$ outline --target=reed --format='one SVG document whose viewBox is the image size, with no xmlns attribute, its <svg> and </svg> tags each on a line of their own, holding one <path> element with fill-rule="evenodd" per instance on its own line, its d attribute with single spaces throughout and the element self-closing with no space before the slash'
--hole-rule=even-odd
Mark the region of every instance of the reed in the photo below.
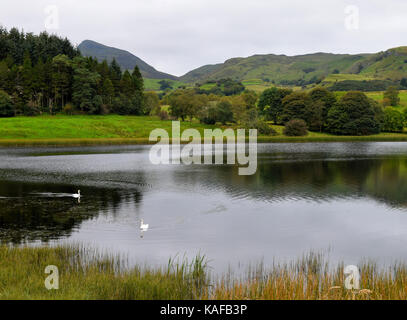
<svg viewBox="0 0 407 320">
<path fill-rule="evenodd" d="M 343 262 L 331 267 L 323 253 L 309 253 L 294 261 L 283 263 L 274 263 L 268 267 L 261 263 L 247 268 L 247 272 L 239 277 L 230 272 L 217 277 L 212 276 L 205 256 L 198 256 L 190 262 L 185 257 L 170 259 L 168 265 L 163 267 L 134 266 L 130 268 L 126 256 L 112 255 L 79 245 L 50 247 L 14 247 L 3 245 L 0 249 L 0 299 L 117 299 L 160 300 L 165 299 L 176 300 L 181 299 L 240 300 L 407 300 L 407 267 L 405 263 L 398 262 L 384 268 L 371 261 L 360 262 L 360 290 L 347 290 L 344 286 L 345 279 Z M 60 270 L 59 290 L 47 290 L 43 284 L 47 275 L 44 272 L 46 265 L 56 265 Z"/>
</svg>

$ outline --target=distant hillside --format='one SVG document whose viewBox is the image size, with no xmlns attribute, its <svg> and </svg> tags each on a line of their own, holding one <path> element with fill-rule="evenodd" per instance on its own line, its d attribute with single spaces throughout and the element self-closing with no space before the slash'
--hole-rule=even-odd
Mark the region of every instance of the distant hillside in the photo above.
<svg viewBox="0 0 407 320">
<path fill-rule="evenodd" d="M 178 77 L 158 71 L 153 67 L 148 64 L 136 56 L 127 51 L 111 47 L 106 46 L 102 44 L 89 40 L 85 40 L 77 47 L 83 55 L 97 58 L 98 61 L 102 61 L 106 59 L 109 63 L 114 57 L 118 63 L 122 68 L 124 70 L 133 70 L 136 65 L 139 67 L 141 72 L 144 77 L 154 79 L 169 79 L 176 80 Z"/>
<path fill-rule="evenodd" d="M 353 55 L 320 53 L 297 56 L 273 55 L 275 54 L 263 55 L 256 55 L 246 58 L 235 58 L 227 60 L 225 63 L 211 66 L 205 66 L 190 72 L 180 78 L 182 81 L 193 82 L 207 80 L 216 80 L 224 78 L 231 78 L 237 80 L 260 79 L 280 84 L 292 84 L 300 80 L 307 82 L 323 79 L 326 75 L 333 73 L 341 73 L 346 72 L 356 63 L 365 59 L 370 55 Z"/>
<path fill-rule="evenodd" d="M 407 47 L 392 48 L 386 51 L 373 54 L 358 54 L 354 55 L 344 54 L 318 53 L 294 56 L 268 54 L 264 55 L 255 55 L 245 58 L 233 58 L 219 64 L 206 65 L 191 71 L 179 78 L 175 76 L 160 72 L 136 56 L 124 50 L 106 46 L 90 40 L 85 40 L 77 47 L 83 55 L 95 57 L 100 61 L 104 59 L 111 61 L 114 57 L 122 68 L 131 70 L 138 65 L 144 77 L 152 79 L 166 79 L 177 80 L 187 83 L 203 82 L 210 80 L 218 80 L 228 78 L 235 80 L 252 82 L 256 80 L 266 86 L 274 85 L 295 86 L 303 86 L 319 84 L 330 86 L 345 82 L 344 85 L 351 86 L 357 81 L 372 82 L 371 88 L 375 88 L 377 84 L 381 86 L 386 86 L 390 83 L 399 81 L 403 78 L 407 78 Z"/>
<path fill-rule="evenodd" d="M 191 83 L 202 80 L 209 80 L 208 75 L 212 74 L 221 69 L 222 69 L 223 65 L 224 64 L 218 64 L 214 65 L 206 65 L 193 70 L 181 77 L 182 81 L 183 81 L 187 83 Z"/>
<path fill-rule="evenodd" d="M 372 77 L 377 79 L 392 80 L 400 80 L 407 77 L 407 47 L 400 47 L 396 48 L 393 48 L 386 51 L 371 55 L 365 59 L 359 62 L 352 66 L 350 73 L 360 74 L 360 75 Z"/>
<path fill-rule="evenodd" d="M 341 54 L 318 53 L 296 56 L 274 55 L 256 55 L 245 58 L 232 58 L 221 64 L 203 66 L 189 72 L 180 78 L 181 81 L 192 83 L 197 82 L 203 82 L 207 80 L 218 80 L 224 78 L 231 78 L 239 81 L 254 79 L 259 79 L 265 82 L 270 82 L 279 85 L 304 85 L 326 81 L 357 80 L 381 80 L 398 81 L 403 78 L 407 78 L 407 47 L 401 47 L 374 54 L 359 54 L 355 55 Z"/>
</svg>

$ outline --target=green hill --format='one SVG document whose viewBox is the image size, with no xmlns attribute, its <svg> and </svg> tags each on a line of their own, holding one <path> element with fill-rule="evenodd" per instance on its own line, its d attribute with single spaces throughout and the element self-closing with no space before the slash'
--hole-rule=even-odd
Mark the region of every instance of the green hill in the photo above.
<svg viewBox="0 0 407 320">
<path fill-rule="evenodd" d="M 217 64 L 215 65 L 206 65 L 193 70 L 189 72 L 180 78 L 183 82 L 190 83 L 191 83 L 203 80 L 209 80 L 208 75 L 209 75 L 223 68 L 223 64 Z"/>
<path fill-rule="evenodd" d="M 225 78 L 230 78 L 241 81 L 257 79 L 266 84 L 271 83 L 278 85 L 302 86 L 321 82 L 326 85 L 343 81 L 379 81 L 383 80 L 395 82 L 407 77 L 407 47 L 398 47 L 374 54 L 359 54 L 355 55 L 341 54 L 319 53 L 295 56 L 277 55 L 256 55 L 245 58 L 232 58 L 221 64 L 203 66 L 189 72 L 180 78 L 181 81 L 192 83 Z"/>
<path fill-rule="evenodd" d="M 407 47 L 399 47 L 397 48 L 389 49 L 389 50 L 375 54 L 360 62 L 354 65 L 352 69 L 352 73 L 358 73 L 361 75 L 368 76 L 380 79 L 393 80 L 400 80 L 403 78 L 407 77 Z"/>
<path fill-rule="evenodd" d="M 96 57 L 99 61 L 105 59 L 110 62 L 114 57 L 123 69 L 131 70 L 138 65 L 144 77 L 151 79 L 169 79 L 191 84 L 198 82 L 203 83 L 209 80 L 218 80 L 228 78 L 240 81 L 257 90 L 273 85 L 286 86 L 296 86 L 300 87 L 321 84 L 328 87 L 333 86 L 338 90 L 342 88 L 357 87 L 368 88 L 373 91 L 378 90 L 407 77 L 407 47 L 400 47 L 373 54 L 358 54 L 354 55 L 344 54 L 318 53 L 294 56 L 268 54 L 264 55 L 255 55 L 245 58 L 232 58 L 223 63 L 203 66 L 193 70 L 179 78 L 175 76 L 158 71 L 136 56 L 124 50 L 106 46 L 90 40 L 85 40 L 77 47 L 83 55 Z M 157 83 L 151 81 L 151 89 L 156 89 Z M 252 84 L 253 80 L 257 84 Z"/>
<path fill-rule="evenodd" d="M 223 78 L 231 78 L 237 80 L 260 79 L 273 82 L 277 84 L 293 84 L 300 81 L 306 82 L 315 81 L 333 73 L 343 72 L 358 62 L 366 59 L 369 55 L 351 55 L 320 53 L 297 56 L 273 55 L 256 55 L 246 58 L 235 58 L 227 60 L 225 63 L 211 66 L 205 66 L 190 72 L 180 78 L 184 82 L 193 82 L 207 80 L 217 80 Z"/>
<path fill-rule="evenodd" d="M 154 79 L 169 79 L 176 80 L 178 77 L 158 71 L 153 67 L 148 64 L 136 56 L 127 51 L 111 47 L 106 46 L 102 44 L 89 40 L 84 40 L 78 47 L 82 55 L 86 56 L 95 57 L 99 61 L 107 60 L 109 62 L 115 58 L 118 63 L 122 68 L 124 70 L 133 70 L 136 65 L 139 67 L 141 72 L 144 77 Z"/>
</svg>

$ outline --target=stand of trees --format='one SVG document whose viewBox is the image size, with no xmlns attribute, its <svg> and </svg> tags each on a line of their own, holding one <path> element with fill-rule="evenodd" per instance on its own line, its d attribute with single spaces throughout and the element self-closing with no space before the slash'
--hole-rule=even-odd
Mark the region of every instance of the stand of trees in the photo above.
<svg viewBox="0 0 407 320">
<path fill-rule="evenodd" d="M 381 131 L 392 132 L 402 132 L 406 121 L 406 119 L 403 114 L 394 108 L 386 107 L 386 105 L 396 105 L 399 101 L 398 92 L 394 87 L 390 87 L 385 94 L 385 103 L 383 107 L 373 100 L 368 98 L 364 93 L 356 91 L 351 91 L 345 94 L 341 99 L 337 100 L 334 94 L 325 88 L 318 87 L 307 93 L 303 91 L 295 92 L 285 89 L 272 88 L 266 90 L 261 94 L 258 104 L 259 113 L 264 116 L 266 120 L 273 120 L 274 124 L 284 125 L 294 120 L 304 120 L 309 130 L 330 133 L 338 135 L 366 135 L 378 133 Z"/>
<path fill-rule="evenodd" d="M 230 96 L 242 93 L 245 89 L 245 86 L 239 81 L 234 80 L 229 78 L 226 79 L 221 79 L 216 81 L 212 80 L 206 81 L 203 85 L 212 85 L 211 89 L 204 89 L 200 88 L 202 85 L 198 83 L 197 82 L 195 92 L 198 94 L 209 94 Z"/>
<path fill-rule="evenodd" d="M 341 135 L 366 135 L 378 133 L 380 132 L 380 124 L 377 120 L 374 107 L 372 105 L 371 101 L 361 92 L 349 92 L 336 104 L 328 111 L 327 126 L 330 133 Z"/>
<path fill-rule="evenodd" d="M 267 121 L 272 121 L 278 125 L 290 125 L 285 132 L 290 135 L 305 134 L 307 130 L 329 133 L 339 135 L 366 135 L 375 134 L 381 131 L 392 132 L 399 132 L 403 131 L 406 120 L 405 116 L 395 108 L 383 106 L 368 97 L 363 93 L 358 91 L 349 91 L 338 100 L 333 92 L 321 87 L 317 87 L 308 92 L 277 88 L 266 89 L 259 97 L 255 92 L 247 90 L 240 94 L 229 96 L 222 96 L 211 94 L 197 94 L 194 89 L 179 89 L 166 95 L 161 103 L 169 105 L 169 115 L 172 119 L 191 120 L 195 118 L 206 124 L 220 124 L 235 123 L 247 128 L 256 128 L 263 134 L 274 133 Z M 391 88 L 386 94 L 394 102 L 398 102 L 398 92 Z M 161 118 L 168 119 L 168 114 Z"/>
<path fill-rule="evenodd" d="M 132 73 L 128 71 L 122 72 L 115 59 L 109 64 L 105 61 L 100 63 L 92 58 L 82 57 L 77 49 L 67 40 L 44 32 L 37 36 L 30 33 L 24 33 L 14 29 L 9 30 L 0 29 L 0 116 L 33 115 L 44 113 L 54 114 L 61 112 L 71 113 L 76 112 L 84 114 L 103 114 L 110 113 L 140 115 L 150 111 L 143 107 L 144 99 L 143 95 L 144 87 L 144 81 L 137 66 Z"/>
<path fill-rule="evenodd" d="M 164 97 L 162 104 L 169 104 L 169 113 L 173 119 L 190 120 L 194 118 L 199 119 L 201 123 L 209 124 L 222 123 L 220 124 L 237 123 L 244 127 L 251 128 L 257 128 L 263 132 L 272 132 L 271 128 L 261 119 L 257 108 L 258 95 L 255 92 L 247 90 L 238 95 L 228 96 L 223 96 L 212 94 L 197 94 L 194 89 L 179 89 Z"/>
</svg>

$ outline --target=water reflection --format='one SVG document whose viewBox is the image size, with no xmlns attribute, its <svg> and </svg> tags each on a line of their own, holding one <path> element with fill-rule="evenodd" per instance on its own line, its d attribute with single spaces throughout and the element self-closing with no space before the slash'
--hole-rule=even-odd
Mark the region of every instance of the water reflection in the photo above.
<svg viewBox="0 0 407 320">
<path fill-rule="evenodd" d="M 200 184 L 207 190 L 216 190 L 227 193 L 234 199 L 255 199 L 261 201 L 276 202 L 285 201 L 306 200 L 315 202 L 330 201 L 337 199 L 355 199 L 365 197 L 370 197 L 378 201 L 382 201 L 388 205 L 402 208 L 406 207 L 407 179 L 407 158 L 399 156 L 373 159 L 319 159 L 315 160 L 311 158 L 292 160 L 286 160 L 265 156 L 259 160 L 257 173 L 252 176 L 237 176 L 237 168 L 228 166 L 213 166 L 210 170 L 193 174 L 189 171 L 179 173 L 174 176 L 175 183 L 180 185 L 185 184 L 195 185 Z"/>
<path fill-rule="evenodd" d="M 72 197 L 72 187 L 68 185 L 46 184 L 6 181 L 0 181 L 0 240 L 3 242 L 20 243 L 38 240 L 46 241 L 67 237 L 85 221 L 93 218 L 100 214 L 107 213 L 115 215 L 119 207 L 124 203 L 133 202 L 138 205 L 142 198 L 141 193 L 136 191 L 128 192 L 112 189 L 83 188 L 81 200 Z"/>
<path fill-rule="evenodd" d="M 322 201 L 329 201 L 334 199 L 371 197 L 392 206 L 406 207 L 407 179 L 407 162 L 406 158 L 394 157 L 396 158 L 345 160 L 330 161 L 322 160 L 314 160 L 294 162 L 282 162 L 264 161 L 259 164 L 257 176 L 247 178 L 235 177 L 234 185 L 238 184 L 243 188 L 250 188 L 250 196 L 267 201 L 278 201 L 304 199 L 317 202 Z"/>
<path fill-rule="evenodd" d="M 188 251 L 193 255 L 199 252 L 224 265 L 238 258 L 251 261 L 261 258 L 266 262 L 270 257 L 291 255 L 295 258 L 306 250 L 331 246 L 353 257 L 362 255 L 402 257 L 407 235 L 403 226 L 407 224 L 407 143 L 322 143 L 318 144 L 259 144 L 257 173 L 252 176 L 238 176 L 238 165 L 153 166 L 148 159 L 148 146 L 122 147 L 11 149 L 0 149 L 0 238 L 2 242 L 19 243 L 39 241 L 52 242 L 65 240 L 86 242 L 129 252 L 137 259 L 166 263 L 168 257 Z M 82 197 L 80 203 L 70 196 L 80 188 Z M 140 229 L 142 220 L 154 227 L 146 232 Z"/>
</svg>

